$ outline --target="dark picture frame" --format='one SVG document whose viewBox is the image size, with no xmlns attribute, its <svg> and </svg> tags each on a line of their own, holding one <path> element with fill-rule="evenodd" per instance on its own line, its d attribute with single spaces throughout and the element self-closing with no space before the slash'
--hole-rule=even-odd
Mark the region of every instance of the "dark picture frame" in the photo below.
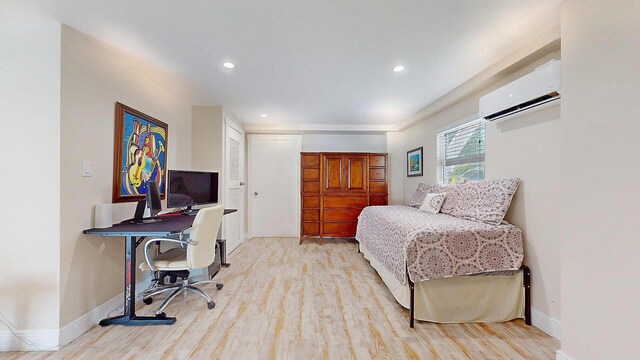
<svg viewBox="0 0 640 360">
<path fill-rule="evenodd" d="M 168 146 L 168 125 L 157 119 L 121 103 L 116 102 L 115 109 L 114 158 L 112 199 L 113 203 L 138 201 L 144 199 L 146 195 L 148 182 L 152 181 L 157 183 L 161 194 L 161 198 L 165 199 L 166 189 L 167 162 Z"/>
<path fill-rule="evenodd" d="M 407 177 L 423 176 L 423 147 L 419 147 L 408 151 L 407 152 L 406 164 L 407 168 Z"/>
</svg>

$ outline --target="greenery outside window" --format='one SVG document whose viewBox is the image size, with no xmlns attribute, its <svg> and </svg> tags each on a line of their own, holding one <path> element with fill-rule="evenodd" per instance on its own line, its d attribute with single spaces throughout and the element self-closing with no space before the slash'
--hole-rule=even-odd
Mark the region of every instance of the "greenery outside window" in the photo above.
<svg viewBox="0 0 640 360">
<path fill-rule="evenodd" d="M 438 133 L 437 138 L 438 178 L 438 182 L 443 183 L 454 183 L 461 182 L 465 180 L 483 180 L 485 177 L 485 121 L 482 119 L 478 119 L 445 131 Z"/>
</svg>

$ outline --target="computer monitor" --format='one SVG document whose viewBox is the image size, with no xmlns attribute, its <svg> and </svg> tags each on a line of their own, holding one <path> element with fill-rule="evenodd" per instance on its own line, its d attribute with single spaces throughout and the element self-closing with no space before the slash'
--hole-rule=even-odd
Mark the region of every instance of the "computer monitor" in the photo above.
<svg viewBox="0 0 640 360">
<path fill-rule="evenodd" d="M 218 203 L 218 172 L 191 171 L 175 170 L 169 170 L 168 175 L 167 207 L 174 208 L 187 207 L 186 212 L 191 212 L 191 207 L 195 205 L 210 204 Z"/>
<path fill-rule="evenodd" d="M 162 210 L 161 197 L 158 184 L 154 182 L 149 182 L 147 185 L 147 192 L 145 199 L 138 201 L 135 213 L 133 218 L 122 222 L 123 223 L 133 223 L 140 224 L 153 223 L 163 221 L 157 215 Z M 144 214 L 147 208 L 150 210 L 150 217 L 146 218 L 145 219 Z"/>
<path fill-rule="evenodd" d="M 147 202 L 147 206 L 150 210 L 150 217 L 156 217 L 158 213 L 162 210 L 161 196 L 158 184 L 155 182 L 148 182 L 147 195 L 146 194 Z"/>
</svg>

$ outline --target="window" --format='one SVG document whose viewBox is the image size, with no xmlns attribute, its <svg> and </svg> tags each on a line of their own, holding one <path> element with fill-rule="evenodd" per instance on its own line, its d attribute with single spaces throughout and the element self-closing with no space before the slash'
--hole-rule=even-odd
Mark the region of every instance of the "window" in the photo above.
<svg viewBox="0 0 640 360">
<path fill-rule="evenodd" d="M 438 173 L 438 181 L 441 183 L 455 183 L 464 180 L 483 180 L 485 176 L 485 121 L 482 119 L 478 119 L 445 131 L 438 133 L 437 137 Z"/>
</svg>

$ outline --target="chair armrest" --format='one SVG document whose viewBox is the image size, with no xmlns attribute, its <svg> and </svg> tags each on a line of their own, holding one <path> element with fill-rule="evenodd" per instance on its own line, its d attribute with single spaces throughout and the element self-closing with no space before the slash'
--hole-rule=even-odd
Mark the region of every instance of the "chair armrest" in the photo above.
<svg viewBox="0 0 640 360">
<path fill-rule="evenodd" d="M 145 245 L 144 249 L 144 253 L 145 259 L 151 270 L 152 271 L 158 271 L 154 264 L 153 260 L 151 258 L 149 251 L 150 245 L 153 243 L 167 242 L 178 243 L 184 245 L 196 245 L 197 241 L 190 240 L 188 241 L 175 239 L 163 238 L 155 238 L 148 241 Z"/>
</svg>

